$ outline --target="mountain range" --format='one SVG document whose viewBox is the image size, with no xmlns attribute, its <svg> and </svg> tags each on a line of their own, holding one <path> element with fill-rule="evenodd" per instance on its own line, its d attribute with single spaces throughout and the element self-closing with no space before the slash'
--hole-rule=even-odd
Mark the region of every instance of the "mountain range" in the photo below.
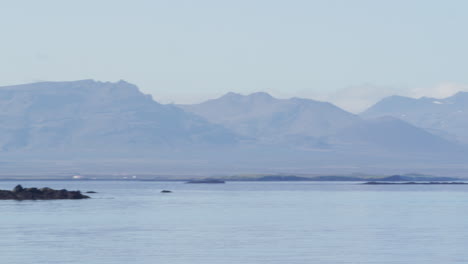
<svg viewBox="0 0 468 264">
<path fill-rule="evenodd" d="M 258 142 L 273 144 L 284 144 L 304 148 L 310 147 L 332 149 L 338 149 L 349 148 L 355 150 L 374 150 L 384 152 L 390 151 L 403 152 L 450 151 L 457 148 L 454 143 L 395 117 L 384 115 L 373 118 L 365 118 L 348 112 L 330 103 L 298 98 L 284 99 L 277 99 L 266 93 L 259 92 L 248 95 L 229 93 L 219 98 L 192 105 L 179 105 L 182 109 L 203 117 L 209 121 L 223 126 L 244 137 L 254 139 Z"/>
<path fill-rule="evenodd" d="M 58 160 L 69 162 L 77 159 L 92 161 L 95 167 L 104 160 L 116 168 L 132 170 L 145 168 L 145 172 L 204 171 L 210 173 L 223 170 L 234 171 L 265 171 L 320 170 L 339 171 L 335 168 L 365 170 L 371 168 L 424 168 L 426 163 L 430 167 L 463 167 L 466 155 L 464 143 L 468 143 L 468 127 L 463 121 L 468 98 L 467 94 L 461 93 L 447 99 L 390 97 L 383 100 L 359 115 L 350 113 L 330 103 L 301 98 L 277 99 L 266 93 L 260 92 L 247 95 L 232 93 L 199 104 L 185 105 L 160 104 L 151 97 L 140 92 L 136 86 L 124 81 L 114 83 L 84 80 L 69 82 L 46 82 L 0 87 L 0 157 L 3 161 L 46 160 Z"/>
</svg>

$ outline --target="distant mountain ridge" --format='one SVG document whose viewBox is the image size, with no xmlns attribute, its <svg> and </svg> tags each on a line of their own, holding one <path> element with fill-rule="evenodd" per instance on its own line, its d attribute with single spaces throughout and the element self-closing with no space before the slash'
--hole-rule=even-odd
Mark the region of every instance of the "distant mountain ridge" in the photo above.
<svg viewBox="0 0 468 264">
<path fill-rule="evenodd" d="M 350 113 L 330 103 L 301 98 L 279 99 L 262 92 L 245 95 L 233 93 L 195 105 L 164 105 L 153 100 L 152 96 L 141 93 L 135 85 L 122 81 L 113 83 L 83 80 L 68 82 L 46 82 L 0 87 L 0 161 L 11 160 L 12 172 L 17 171 L 17 162 L 28 160 L 40 167 L 44 160 L 67 162 L 80 159 L 92 169 L 125 171 L 132 170 L 195 173 L 201 171 L 231 171 L 247 173 L 251 170 L 271 173 L 316 170 L 328 173 L 352 169 L 361 172 L 360 168 L 374 169 L 388 167 L 404 167 L 420 172 L 415 166 L 452 166 L 465 163 L 465 149 L 457 144 L 396 117 L 364 117 Z"/>
<path fill-rule="evenodd" d="M 457 141 L 468 144 L 468 92 L 460 92 L 452 96 L 446 98 L 440 99 L 425 97 L 417 99 L 399 96 L 392 96 L 383 99 L 362 113 L 361 116 L 365 118 L 372 118 L 386 116 L 391 116 L 401 119 L 421 128 L 425 129 L 433 134 L 438 135 L 450 140 Z"/>
<path fill-rule="evenodd" d="M 351 148 L 355 150 L 367 149 L 371 150 L 415 152 L 426 151 L 450 151 L 456 148 L 454 144 L 396 118 L 380 118 L 363 119 L 340 108 L 330 103 L 298 98 L 284 99 L 277 99 L 266 93 L 261 92 L 248 95 L 235 94 L 231 92 L 219 98 L 193 105 L 178 105 L 183 109 L 203 117 L 212 122 L 223 126 L 241 135 L 264 142 L 293 145 L 301 147 L 330 148 Z"/>
</svg>

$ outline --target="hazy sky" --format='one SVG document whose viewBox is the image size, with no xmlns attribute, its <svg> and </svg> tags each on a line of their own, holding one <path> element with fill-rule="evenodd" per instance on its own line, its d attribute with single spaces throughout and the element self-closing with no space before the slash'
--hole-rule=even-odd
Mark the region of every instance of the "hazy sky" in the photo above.
<svg viewBox="0 0 468 264">
<path fill-rule="evenodd" d="M 212 0 L 181 1 L 175 0 L 162 1 L 72 0 L 0 0 L 0 73 L 0 86 L 44 80 L 50 81 L 88 79 L 107 81 L 126 80 L 135 84 L 161 102 L 191 103 L 218 96 L 230 91 L 242 93 L 265 91 L 279 97 L 299 96 L 333 101 L 347 109 L 356 111 L 383 96 L 394 93 L 412 96 L 446 96 L 458 90 L 466 90 L 468 82 L 468 15 L 468 1 L 460 0 L 379 0 L 307 1 L 242 0 L 230 1 Z"/>
</svg>

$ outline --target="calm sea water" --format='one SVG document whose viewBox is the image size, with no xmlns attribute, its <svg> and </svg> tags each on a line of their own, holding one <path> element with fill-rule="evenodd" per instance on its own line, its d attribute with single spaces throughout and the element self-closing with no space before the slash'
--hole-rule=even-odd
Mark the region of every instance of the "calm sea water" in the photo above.
<svg viewBox="0 0 468 264">
<path fill-rule="evenodd" d="M 351 183 L 311 183 L 289 182 L 206 184 L 186 184 L 174 182 L 93 182 L 89 181 L 37 182 L 3 182 L 0 189 L 11 189 L 18 183 L 26 187 L 48 187 L 98 191 L 89 200 L 37 201 L 0 201 L 0 263 L 16 264 L 33 263 L 76 263 L 103 264 L 154 263 L 175 264 L 198 263 L 210 264 L 237 263 L 248 264 L 271 263 L 293 264 L 298 263 L 425 263 L 468 263 L 468 186 L 376 186 Z M 160 194 L 161 189 L 172 189 L 172 194 Z"/>
</svg>

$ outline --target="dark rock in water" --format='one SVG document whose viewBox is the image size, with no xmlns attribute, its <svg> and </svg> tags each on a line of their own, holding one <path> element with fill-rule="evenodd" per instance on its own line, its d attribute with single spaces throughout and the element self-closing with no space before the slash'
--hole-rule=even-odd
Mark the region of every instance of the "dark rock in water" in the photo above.
<svg viewBox="0 0 468 264">
<path fill-rule="evenodd" d="M 84 192 L 86 193 L 93 194 L 98 192 L 92 191 L 86 191 L 88 192 Z"/>
<path fill-rule="evenodd" d="M 192 180 L 185 182 L 188 183 L 193 184 L 197 183 L 201 183 L 218 184 L 224 184 L 225 182 L 225 181 L 217 179 L 201 179 L 197 180 Z"/>
<path fill-rule="evenodd" d="M 84 195 L 79 191 L 69 191 L 65 189 L 59 190 L 55 190 L 47 187 L 39 189 L 37 188 L 24 188 L 20 185 L 17 185 L 12 191 L 6 190 L 0 190 L 0 200 L 43 200 L 66 199 L 86 199 L 91 197 Z"/>
<path fill-rule="evenodd" d="M 172 193 L 172 191 L 168 190 L 162 190 L 161 193 Z"/>
<path fill-rule="evenodd" d="M 24 189 L 21 185 L 17 185 L 13 190 L 14 193 L 18 193 L 24 190 Z"/>
</svg>

